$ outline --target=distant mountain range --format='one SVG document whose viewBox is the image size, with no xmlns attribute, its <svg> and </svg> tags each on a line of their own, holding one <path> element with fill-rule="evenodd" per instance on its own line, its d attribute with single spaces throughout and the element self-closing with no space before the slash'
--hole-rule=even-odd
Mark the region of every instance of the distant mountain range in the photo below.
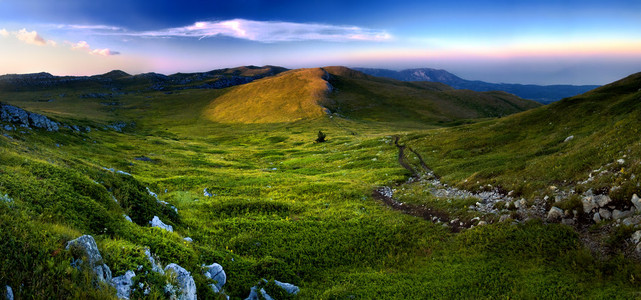
<svg viewBox="0 0 641 300">
<path fill-rule="evenodd" d="M 353 68 L 353 69 L 373 76 L 390 78 L 402 81 L 426 81 L 443 83 L 457 89 L 467 89 L 480 92 L 487 91 L 504 91 L 518 96 L 525 99 L 534 100 L 541 103 L 546 104 L 577 95 L 599 87 L 598 85 L 550 85 L 544 86 L 540 85 L 520 84 L 490 83 L 476 80 L 474 81 L 463 79 L 455 75 L 444 70 L 425 68 L 409 69 L 398 71 L 385 69 L 367 68 Z"/>
</svg>

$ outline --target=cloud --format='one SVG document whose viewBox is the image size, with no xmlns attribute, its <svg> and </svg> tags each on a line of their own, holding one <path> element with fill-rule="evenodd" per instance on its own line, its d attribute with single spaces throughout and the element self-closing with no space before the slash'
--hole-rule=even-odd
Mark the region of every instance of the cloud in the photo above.
<svg viewBox="0 0 641 300">
<path fill-rule="evenodd" d="M 26 43 L 35 45 L 42 46 L 46 45 L 47 43 L 43 37 L 39 35 L 36 31 L 33 31 L 29 32 L 24 28 L 22 29 L 13 33 L 18 39 Z"/>
<path fill-rule="evenodd" d="M 360 41 L 384 41 L 391 40 L 392 36 L 385 31 L 358 27 L 308 23 L 301 23 L 274 21 L 257 21 L 241 19 L 233 19 L 224 21 L 210 22 L 197 22 L 192 25 L 151 31 L 135 32 L 116 27 L 101 25 L 88 26 L 80 25 L 58 25 L 62 28 L 90 30 L 95 34 L 166 38 L 173 37 L 182 37 L 203 39 L 208 37 L 223 36 L 266 43 L 301 41 L 331 41 L 335 42 Z"/>
<path fill-rule="evenodd" d="M 2 28 L 4 29 L 0 29 L 0 36 L 4 37 L 8 37 L 9 35 L 9 33 L 6 29 Z"/>
<path fill-rule="evenodd" d="M 110 50 L 111 49 L 104 48 L 106 49 L 96 49 L 91 51 L 90 54 L 97 55 L 108 56 L 117 55 L 121 54 L 119 52 Z"/>
<path fill-rule="evenodd" d="M 103 49 L 91 49 L 90 45 L 85 41 L 80 41 L 76 43 L 70 43 L 71 45 L 71 49 L 74 50 L 83 50 L 93 55 L 108 56 L 117 55 L 121 54 L 119 52 L 111 50 L 107 48 Z"/>
</svg>

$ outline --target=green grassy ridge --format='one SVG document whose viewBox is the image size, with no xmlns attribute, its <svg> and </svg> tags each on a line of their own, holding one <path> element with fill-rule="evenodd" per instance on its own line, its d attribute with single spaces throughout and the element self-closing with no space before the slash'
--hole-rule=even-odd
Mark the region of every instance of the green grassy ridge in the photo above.
<svg viewBox="0 0 641 300">
<path fill-rule="evenodd" d="M 507 191 L 513 190 L 526 196 L 538 195 L 550 185 L 572 187 L 580 181 L 586 180 L 592 171 L 607 165 L 619 179 L 610 178 L 610 182 L 597 182 L 585 187 L 599 189 L 622 184 L 626 187 L 632 187 L 638 182 L 629 176 L 639 172 L 639 133 L 640 127 L 637 121 L 641 115 L 638 86 L 641 79 L 641 75 L 635 74 L 625 79 L 584 94 L 557 102 L 550 105 L 502 118 L 459 127 L 410 134 L 404 140 L 422 154 L 429 165 L 446 180 L 474 190 L 485 184 L 500 185 Z M 629 198 L 632 193 L 639 192 L 637 188 L 626 188 L 625 194 L 615 196 Z M 626 156 L 626 164 L 618 165 L 616 161 Z M 564 142 L 569 136 L 575 136 L 571 141 Z"/>
</svg>

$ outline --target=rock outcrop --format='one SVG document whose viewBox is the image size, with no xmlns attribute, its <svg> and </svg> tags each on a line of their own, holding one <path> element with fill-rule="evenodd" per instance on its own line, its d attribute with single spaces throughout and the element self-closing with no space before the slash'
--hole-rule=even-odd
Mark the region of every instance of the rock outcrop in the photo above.
<svg viewBox="0 0 641 300">
<path fill-rule="evenodd" d="M 99 281 L 104 282 L 110 282 L 112 278 L 111 270 L 109 268 L 104 262 L 94 239 L 91 235 L 84 235 L 67 243 L 66 249 L 72 251 L 72 255 L 76 258 L 79 265 L 83 265 L 83 262 L 86 262 L 91 269 L 92 269 Z M 87 260 L 83 261 L 83 259 Z"/>
<path fill-rule="evenodd" d="M 154 216 L 152 220 L 149 222 L 152 227 L 157 227 L 166 230 L 170 232 L 173 232 L 173 227 L 162 222 L 158 217 L 159 216 Z"/>
<path fill-rule="evenodd" d="M 136 275 L 134 271 L 128 270 L 124 275 L 112 278 L 111 281 L 111 285 L 116 289 L 117 293 L 117 297 L 121 299 L 129 299 L 130 295 L 133 285 L 133 279 Z"/>
<path fill-rule="evenodd" d="M 205 267 L 204 275 L 208 278 L 214 280 L 216 283 L 209 285 L 216 294 L 222 291 L 222 288 L 226 282 L 226 274 L 223 269 L 222 265 L 215 263 Z"/>
<path fill-rule="evenodd" d="M 8 122 L 16 124 L 23 127 L 31 127 L 45 129 L 48 131 L 59 131 L 59 124 L 42 115 L 26 111 L 20 108 L 10 105 L 0 103 L 0 120 L 4 122 Z"/>
<path fill-rule="evenodd" d="M 13 300 L 14 298 L 13 292 L 11 287 L 7 285 L 6 286 L 5 299 L 8 300 Z"/>
<path fill-rule="evenodd" d="M 269 282 L 265 279 L 261 279 L 257 285 L 251 288 L 249 296 L 244 300 L 260 300 L 258 299 L 275 300 L 267 292 L 262 286 L 263 286 Z M 292 284 L 288 283 L 281 282 L 277 280 L 274 280 L 275 285 L 283 289 L 287 293 L 292 295 L 296 295 L 300 290 L 298 287 Z"/>
<path fill-rule="evenodd" d="M 175 263 L 171 263 L 165 267 L 165 272 L 174 276 L 178 284 L 179 290 L 179 295 L 176 296 L 178 300 L 197 300 L 195 281 L 188 271 L 183 268 Z"/>
</svg>

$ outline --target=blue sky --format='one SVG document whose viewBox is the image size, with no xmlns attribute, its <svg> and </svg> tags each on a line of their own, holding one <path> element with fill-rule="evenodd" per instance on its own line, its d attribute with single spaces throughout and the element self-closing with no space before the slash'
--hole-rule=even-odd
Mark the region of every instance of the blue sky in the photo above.
<svg viewBox="0 0 641 300">
<path fill-rule="evenodd" d="M 56 1 L 0 0 L 0 74 L 45 71 L 61 75 L 92 75 L 119 68 L 130 73 L 152 72 L 170 73 L 205 71 L 218 68 L 245 65 L 278 65 L 290 68 L 336 65 L 375 67 L 395 69 L 422 67 L 443 68 L 464 78 L 496 82 L 551 84 L 563 83 L 582 84 L 604 84 L 641 70 L 641 1 L 318 1 L 184 1 L 62 0 Z"/>
</svg>

